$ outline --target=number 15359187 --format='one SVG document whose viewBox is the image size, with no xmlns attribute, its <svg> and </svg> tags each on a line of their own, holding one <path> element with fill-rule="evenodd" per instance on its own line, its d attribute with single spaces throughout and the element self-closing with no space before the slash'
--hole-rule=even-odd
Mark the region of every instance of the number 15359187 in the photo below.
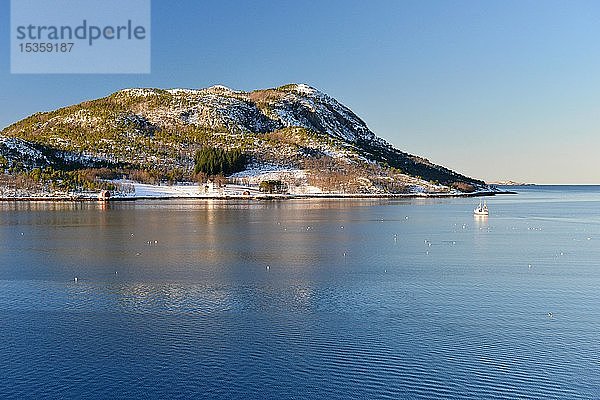
<svg viewBox="0 0 600 400">
<path fill-rule="evenodd" d="M 33 42 L 31 43 L 20 43 L 19 46 L 20 52 L 25 53 L 70 53 L 74 47 L 74 43 L 62 42 L 64 43 L 43 43 Z"/>
</svg>

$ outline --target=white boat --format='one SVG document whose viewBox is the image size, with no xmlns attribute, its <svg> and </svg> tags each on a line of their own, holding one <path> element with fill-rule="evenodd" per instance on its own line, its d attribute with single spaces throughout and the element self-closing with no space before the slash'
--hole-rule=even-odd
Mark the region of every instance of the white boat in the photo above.
<svg viewBox="0 0 600 400">
<path fill-rule="evenodd" d="M 474 209 L 474 215 L 485 215 L 485 216 L 489 215 L 489 211 L 487 205 L 485 201 L 482 204 L 481 200 L 478 207 Z"/>
</svg>

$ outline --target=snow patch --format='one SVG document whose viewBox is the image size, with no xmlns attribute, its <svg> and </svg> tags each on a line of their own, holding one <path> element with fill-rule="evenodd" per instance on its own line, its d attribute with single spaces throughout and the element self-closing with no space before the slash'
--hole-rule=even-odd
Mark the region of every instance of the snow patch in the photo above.
<svg viewBox="0 0 600 400">
<path fill-rule="evenodd" d="M 316 89 L 306 84 L 302 83 L 303 84 L 296 84 L 295 89 L 298 93 L 308 95 L 312 95 L 319 91 L 316 90 Z"/>
<path fill-rule="evenodd" d="M 156 89 L 142 88 L 132 88 L 128 89 L 123 89 L 117 93 L 130 95 L 140 97 L 146 97 L 156 95 L 158 95 L 158 91 Z"/>
<path fill-rule="evenodd" d="M 175 88 L 173 89 L 168 89 L 167 92 L 173 95 L 188 94 L 199 94 L 202 92 L 199 90 L 195 89 Z"/>
<path fill-rule="evenodd" d="M 27 141 L 17 138 L 6 137 L 0 136 L 0 155 L 12 161 L 23 162 L 25 166 L 32 167 L 37 167 L 50 164 L 46 156 L 40 151 L 35 148 Z"/>
</svg>

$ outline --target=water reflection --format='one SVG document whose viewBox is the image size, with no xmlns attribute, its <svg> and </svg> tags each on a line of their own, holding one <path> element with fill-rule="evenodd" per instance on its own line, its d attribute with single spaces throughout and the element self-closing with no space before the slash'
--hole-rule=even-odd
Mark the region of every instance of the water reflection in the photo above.
<svg viewBox="0 0 600 400">
<path fill-rule="evenodd" d="M 306 201 L 268 202 L 206 200 L 201 202 L 183 201 L 163 202 L 9 203 L 1 203 L 7 211 L 0 227 L 0 235 L 6 237 L 5 252 L 0 254 L 0 261 L 14 261 L 0 269 L 0 278 L 37 279 L 69 283 L 65 304 L 84 306 L 90 302 L 102 299 L 106 306 L 129 311 L 153 310 L 191 312 L 280 308 L 310 311 L 315 279 L 338 273 L 338 266 L 345 266 L 356 242 L 362 241 L 368 232 L 358 228 L 363 222 L 371 220 L 372 205 L 383 202 Z M 19 235 L 9 227 L 16 224 L 23 225 L 24 235 Z M 331 265 L 331 270 L 323 270 L 321 265 Z M 76 275 L 79 282 L 72 283 Z"/>
<path fill-rule="evenodd" d="M 487 229 L 488 227 L 488 215 L 475 215 L 474 213 L 473 217 L 474 217 L 475 226 L 479 229 Z"/>
</svg>

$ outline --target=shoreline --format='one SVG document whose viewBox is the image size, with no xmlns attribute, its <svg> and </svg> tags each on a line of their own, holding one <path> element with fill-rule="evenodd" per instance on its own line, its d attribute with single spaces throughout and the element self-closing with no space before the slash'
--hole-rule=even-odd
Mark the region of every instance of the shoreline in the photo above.
<svg viewBox="0 0 600 400">
<path fill-rule="evenodd" d="M 448 198 L 483 197 L 489 197 L 497 195 L 511 194 L 513 195 L 518 192 L 510 191 L 482 191 L 484 192 L 462 193 L 431 193 L 387 194 L 279 194 L 243 195 L 188 196 L 135 196 L 119 197 L 117 196 L 101 200 L 96 197 L 88 197 L 76 195 L 62 196 L 0 197 L 0 202 L 97 202 L 101 203 L 112 202 L 126 202 L 146 200 L 155 200 L 159 201 L 170 200 L 250 200 L 259 201 L 264 200 L 321 199 L 411 199 Z"/>
</svg>

